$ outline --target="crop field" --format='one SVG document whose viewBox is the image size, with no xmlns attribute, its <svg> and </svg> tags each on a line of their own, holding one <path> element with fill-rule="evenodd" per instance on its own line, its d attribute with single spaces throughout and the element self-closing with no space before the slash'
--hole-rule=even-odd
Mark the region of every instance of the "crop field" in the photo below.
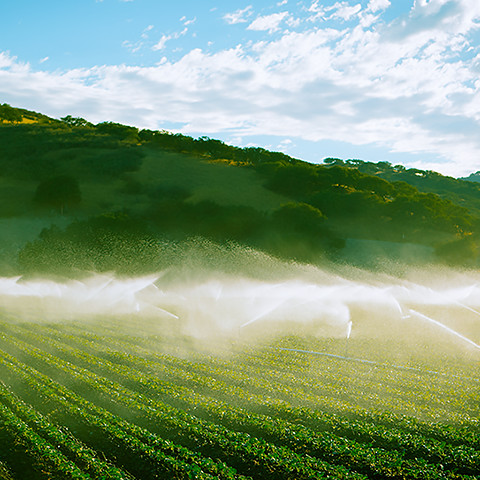
<svg viewBox="0 0 480 480">
<path fill-rule="evenodd" d="M 415 357 L 397 366 L 390 355 L 392 344 L 352 338 L 348 358 L 344 358 L 345 339 L 292 336 L 258 341 L 255 345 L 241 337 L 207 344 L 185 336 L 176 336 L 157 322 L 136 316 L 43 323 L 4 317 L 0 322 L 0 479 L 246 479 L 479 479 L 480 465 L 480 392 L 478 360 L 449 351 L 433 354 L 426 345 L 418 348 Z"/>
</svg>

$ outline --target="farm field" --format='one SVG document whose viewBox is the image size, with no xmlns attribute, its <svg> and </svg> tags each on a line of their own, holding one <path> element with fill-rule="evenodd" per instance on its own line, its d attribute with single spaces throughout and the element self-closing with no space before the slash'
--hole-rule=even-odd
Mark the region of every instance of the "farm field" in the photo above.
<svg viewBox="0 0 480 480">
<path fill-rule="evenodd" d="M 160 321 L 132 315 L 63 322 L 30 322 L 5 316 L 0 321 L 0 479 L 188 479 L 306 479 L 319 478 L 346 479 L 476 479 L 480 471 L 480 389 L 477 357 L 424 344 L 402 358 L 391 354 L 403 348 L 389 340 L 351 338 L 348 360 L 345 356 L 345 339 L 307 337 L 302 335 L 265 338 L 254 343 L 246 335 L 206 342 L 175 334 Z"/>
</svg>

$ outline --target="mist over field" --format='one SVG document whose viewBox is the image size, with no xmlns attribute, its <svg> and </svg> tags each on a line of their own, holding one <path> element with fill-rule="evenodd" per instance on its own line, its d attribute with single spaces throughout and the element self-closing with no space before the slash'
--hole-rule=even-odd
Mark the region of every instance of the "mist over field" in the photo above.
<svg viewBox="0 0 480 480">
<path fill-rule="evenodd" d="M 366 357 L 385 354 L 414 356 L 421 348 L 477 356 L 479 349 L 480 184 L 390 163 L 328 158 L 320 165 L 310 164 L 281 153 L 254 147 L 237 148 L 207 137 L 194 138 L 164 131 L 144 130 L 111 122 L 94 123 L 69 115 L 59 120 L 4 104 L 0 107 L 0 151 L 2 155 L 0 261 L 0 306 L 5 316 L 16 322 L 102 322 L 103 317 L 129 319 L 140 328 L 190 337 L 205 344 L 242 339 L 255 346 L 294 335 L 305 343 L 334 338 L 338 346 L 331 353 Z"/>
<path fill-rule="evenodd" d="M 326 264 L 322 266 L 276 259 L 260 252 L 238 246 L 223 248 L 199 241 L 196 247 L 194 241 L 169 268 L 141 276 L 130 276 L 111 273 L 79 273 L 73 278 L 31 275 L 2 277 L 0 281 L 0 305 L 3 315 L 19 321 L 49 322 L 98 321 L 103 317 L 130 319 L 140 329 L 145 318 L 145 331 L 157 333 L 165 329 L 174 335 L 192 337 L 206 344 L 241 338 L 253 345 L 292 335 L 321 339 L 370 340 L 396 343 L 398 351 L 414 357 L 416 349 L 428 347 L 440 351 L 456 352 L 478 361 L 480 354 L 480 274 L 472 270 L 461 270 L 444 267 L 415 268 L 391 264 L 392 273 L 370 271 L 345 265 Z M 357 351 L 356 355 L 368 357 L 373 351 Z"/>
</svg>

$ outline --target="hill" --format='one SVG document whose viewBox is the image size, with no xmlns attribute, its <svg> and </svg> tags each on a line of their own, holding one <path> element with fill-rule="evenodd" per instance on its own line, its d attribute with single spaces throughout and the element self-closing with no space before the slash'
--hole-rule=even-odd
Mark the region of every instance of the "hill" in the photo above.
<svg viewBox="0 0 480 480">
<path fill-rule="evenodd" d="M 68 116 L 58 120 L 4 104 L 0 106 L 0 217 L 4 230 L 0 242 L 4 270 L 37 271 L 112 270 L 141 272 L 165 267 L 165 249 L 173 252 L 176 245 L 193 237 L 201 237 L 218 244 L 236 243 L 283 258 L 316 263 L 328 260 L 377 267 L 386 259 L 413 262 L 443 262 L 468 266 L 477 265 L 480 209 L 480 184 L 389 164 L 327 159 L 323 165 L 315 165 L 261 148 L 238 148 L 207 137 L 194 138 L 164 131 L 143 130 L 111 122 L 94 125 L 84 119 Z"/>
<path fill-rule="evenodd" d="M 435 193 L 442 197 L 467 208 L 473 213 L 478 216 L 480 213 L 480 185 L 472 184 L 468 182 L 478 182 L 480 177 L 477 173 L 473 173 L 468 177 L 458 179 L 440 174 L 430 170 L 422 170 L 414 168 L 408 169 L 401 165 L 392 165 L 388 162 L 380 162 L 376 163 L 359 160 L 344 160 L 329 158 L 324 161 L 330 165 L 340 165 L 348 167 L 370 175 L 374 175 L 392 182 L 399 181 L 403 181 L 415 187 L 420 191 L 425 192 Z"/>
</svg>

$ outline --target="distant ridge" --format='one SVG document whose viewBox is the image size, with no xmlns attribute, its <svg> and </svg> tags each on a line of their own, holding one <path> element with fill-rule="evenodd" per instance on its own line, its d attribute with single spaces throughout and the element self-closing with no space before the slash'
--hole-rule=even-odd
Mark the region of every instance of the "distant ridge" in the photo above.
<svg viewBox="0 0 480 480">
<path fill-rule="evenodd" d="M 480 182 L 480 171 L 478 171 L 476 172 L 471 174 L 467 177 L 463 177 L 460 179 L 474 182 Z"/>
</svg>

